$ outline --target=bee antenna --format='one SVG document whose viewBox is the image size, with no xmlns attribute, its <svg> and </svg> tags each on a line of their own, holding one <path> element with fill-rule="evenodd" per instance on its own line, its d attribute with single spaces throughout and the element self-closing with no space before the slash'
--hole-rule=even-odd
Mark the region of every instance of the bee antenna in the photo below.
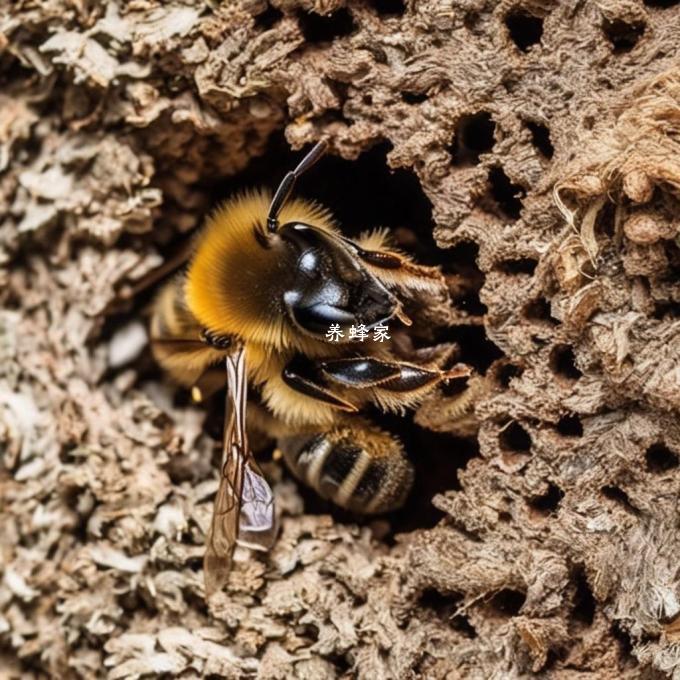
<svg viewBox="0 0 680 680">
<path fill-rule="evenodd" d="M 326 151 L 328 146 L 326 140 L 320 140 L 315 145 L 294 170 L 290 171 L 286 174 L 278 187 L 270 205 L 267 221 L 267 228 L 270 233 L 274 233 L 278 228 L 278 217 L 281 210 L 291 193 L 297 179 L 320 159 Z"/>
</svg>

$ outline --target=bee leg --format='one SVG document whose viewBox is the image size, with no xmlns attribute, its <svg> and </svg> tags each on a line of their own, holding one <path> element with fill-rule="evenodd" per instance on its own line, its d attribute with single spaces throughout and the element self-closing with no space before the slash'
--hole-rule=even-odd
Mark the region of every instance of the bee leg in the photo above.
<svg viewBox="0 0 680 680">
<path fill-rule="evenodd" d="M 229 349 L 233 344 L 233 338 L 230 336 L 217 334 L 203 327 L 200 334 L 201 340 L 206 344 L 216 349 Z"/>
<path fill-rule="evenodd" d="M 342 410 L 350 412 L 357 412 L 357 407 L 343 399 L 321 384 L 311 377 L 303 375 L 289 365 L 284 368 L 282 375 L 282 379 L 289 387 L 296 391 L 328 404 Z"/>
<path fill-rule="evenodd" d="M 386 251 L 374 250 L 367 250 L 346 238 L 346 240 L 353 244 L 356 251 L 360 258 L 366 262 L 382 269 L 401 269 L 405 258 L 397 254 Z"/>
<path fill-rule="evenodd" d="M 380 278 L 389 285 L 402 289 L 438 291 L 444 292 L 446 288 L 444 277 L 438 267 L 415 264 L 410 257 L 392 249 L 388 241 L 387 232 L 372 232 L 361 236 L 355 240 L 345 239 L 361 260 L 371 267 L 380 270 Z"/>
<path fill-rule="evenodd" d="M 407 497 L 413 482 L 413 467 L 406 455 L 399 439 L 360 419 L 353 419 L 326 432 L 310 433 L 280 438 L 278 445 L 286 463 L 296 477 L 311 487 L 321 496 L 348 510 L 364 514 L 380 513 L 393 510 L 401 506 Z"/>
<path fill-rule="evenodd" d="M 323 375 L 333 381 L 346 387 L 355 388 L 364 388 L 380 384 L 391 379 L 398 378 L 401 374 L 400 366 L 396 363 L 371 357 L 350 357 L 352 358 L 333 359 L 320 362 L 319 367 Z"/>
<path fill-rule="evenodd" d="M 470 368 L 462 364 L 458 364 L 448 371 L 425 369 L 415 365 L 400 363 L 400 375 L 396 378 L 391 379 L 384 382 L 379 385 L 380 388 L 391 392 L 416 392 L 434 385 L 444 380 L 469 376 L 471 372 Z"/>
<path fill-rule="evenodd" d="M 448 371 L 424 368 L 416 365 L 399 362 L 392 362 L 370 357 L 357 357 L 353 358 L 323 361 L 320 365 L 323 374 L 333 381 L 344 386 L 352 388 L 366 388 L 376 386 L 392 392 L 408 392 L 418 390 L 445 379 L 469 375 L 469 369 L 463 365 L 459 365 Z"/>
</svg>

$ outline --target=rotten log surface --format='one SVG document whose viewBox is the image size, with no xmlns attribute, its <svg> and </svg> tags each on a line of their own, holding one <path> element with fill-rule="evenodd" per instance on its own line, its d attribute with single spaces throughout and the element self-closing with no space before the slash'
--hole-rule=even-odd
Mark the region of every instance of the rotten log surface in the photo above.
<svg viewBox="0 0 680 680">
<path fill-rule="evenodd" d="M 680 678 L 680 589 L 678 519 L 680 428 L 679 232 L 680 228 L 680 4 L 671 0 L 503 0 L 293 0 L 34 2 L 25 0 L 0 7 L 0 540 L 0 676 L 14 678 L 175 677 L 346 678 Z M 476 367 L 465 404 L 453 391 L 430 398 L 403 427 L 421 457 L 417 496 L 401 514 L 370 522 L 332 515 L 272 463 L 283 526 L 277 546 L 266 559 L 240 550 L 227 590 L 204 605 L 200 561 L 216 483 L 215 448 L 205 409 L 190 406 L 150 363 L 144 327 L 152 292 L 147 276 L 180 249 L 216 200 L 244 183 L 274 184 L 303 145 L 325 136 L 334 154 L 306 184 L 358 229 L 385 224 L 410 248 L 445 266 L 453 303 L 424 305 L 425 341 Z M 428 486 L 428 473 L 445 482 Z"/>
</svg>

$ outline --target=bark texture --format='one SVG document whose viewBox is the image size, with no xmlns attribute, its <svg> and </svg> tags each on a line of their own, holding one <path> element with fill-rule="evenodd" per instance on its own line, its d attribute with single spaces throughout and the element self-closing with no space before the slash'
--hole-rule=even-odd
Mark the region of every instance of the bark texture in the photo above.
<svg viewBox="0 0 680 680">
<path fill-rule="evenodd" d="M 22 0 L 0 9 L 0 556 L 0 676 L 12 678 L 258 677 L 263 678 L 680 678 L 680 467 L 680 324 L 678 320 L 680 253 L 680 4 L 671 0 L 360 0 L 94 1 Z M 450 330 L 434 340 L 452 340 L 459 359 L 478 368 L 464 396 L 442 391 L 417 410 L 415 423 L 432 431 L 439 465 L 459 473 L 432 501 L 441 514 L 437 526 L 415 528 L 405 515 L 362 524 L 307 512 L 296 485 L 271 464 L 283 520 L 281 539 L 266 558 L 239 551 L 229 587 L 205 605 L 200 561 L 218 475 L 210 457 L 219 444 L 204 431 L 205 410 L 187 405 L 149 364 L 144 318 L 149 276 L 213 204 L 214 186 L 240 174 L 282 132 L 293 149 L 327 136 L 333 154 L 361 165 L 364 153 L 382 143 L 388 166 L 411 172 L 432 206 L 434 234 L 450 283 L 452 305 L 432 304 L 432 323 Z"/>
</svg>

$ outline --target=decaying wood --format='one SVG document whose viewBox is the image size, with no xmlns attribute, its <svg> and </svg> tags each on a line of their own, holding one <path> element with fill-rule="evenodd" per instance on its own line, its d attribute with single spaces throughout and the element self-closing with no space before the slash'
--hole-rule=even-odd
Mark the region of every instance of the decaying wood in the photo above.
<svg viewBox="0 0 680 680">
<path fill-rule="evenodd" d="M 0 542 L 0 666 L 2 678 L 149 677 L 372 678 L 680 678 L 679 459 L 680 361 L 680 240 L 680 5 L 671 1 L 301 0 L 34 2 L 23 0 L 0 9 Z M 379 142 L 389 141 L 388 165 L 413 172 L 431 203 L 438 247 L 477 244 L 477 263 L 448 272 L 454 307 L 431 306 L 438 323 L 482 328 L 504 356 L 470 381 L 475 403 L 445 392 L 423 404 L 414 420 L 452 444 L 441 456 L 455 469 L 461 442 L 477 439 L 480 451 L 459 472 L 459 484 L 432 499 L 444 518 L 433 528 L 408 531 L 386 542 L 383 522 L 343 523 L 322 514 L 305 513 L 296 485 L 271 465 L 282 519 L 282 537 L 267 558 L 238 549 L 227 589 L 204 604 L 201 562 L 218 475 L 202 409 L 173 401 L 175 390 L 145 364 L 144 290 L 154 272 L 211 206 L 208 184 L 237 176 L 281 130 L 293 149 L 326 136 L 335 155 L 354 160 Z M 477 289 L 486 314 L 471 314 L 459 300 Z"/>
</svg>

